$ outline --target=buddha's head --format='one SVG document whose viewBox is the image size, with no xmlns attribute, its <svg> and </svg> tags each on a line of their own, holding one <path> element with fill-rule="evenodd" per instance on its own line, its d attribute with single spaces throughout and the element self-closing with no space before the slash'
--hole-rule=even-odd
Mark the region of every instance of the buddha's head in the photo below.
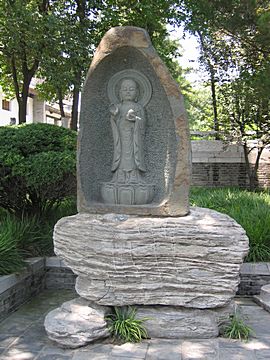
<svg viewBox="0 0 270 360">
<path fill-rule="evenodd" d="M 121 84 L 120 89 L 120 97 L 122 101 L 135 101 L 137 96 L 137 85 L 135 81 L 131 79 L 124 79 Z"/>
</svg>

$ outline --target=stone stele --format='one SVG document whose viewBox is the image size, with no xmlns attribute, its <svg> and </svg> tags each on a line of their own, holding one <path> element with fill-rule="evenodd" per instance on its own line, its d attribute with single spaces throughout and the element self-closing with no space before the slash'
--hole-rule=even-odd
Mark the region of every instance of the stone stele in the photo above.
<svg viewBox="0 0 270 360">
<path fill-rule="evenodd" d="M 95 340 L 109 336 L 109 331 L 104 317 L 109 312 L 109 308 L 97 306 L 82 298 L 76 298 L 76 299 L 63 303 L 62 306 L 48 313 L 45 319 L 44 325 L 49 338 L 58 343 L 64 347 L 75 348 L 85 345 Z"/>
<path fill-rule="evenodd" d="M 189 212 L 189 201 L 188 196 L 191 171 L 189 131 L 182 96 L 176 83 L 171 76 L 152 45 L 149 36 L 145 30 L 135 27 L 116 27 L 107 32 L 98 47 L 90 67 L 82 93 L 78 147 L 78 211 L 92 213 L 109 213 L 168 216 L 183 216 Z"/>
<path fill-rule="evenodd" d="M 202 309 L 220 307 L 229 303 L 234 296 L 239 282 L 239 270 L 244 258 L 248 251 L 248 239 L 243 228 L 228 216 L 209 209 L 197 208 L 192 208 L 190 214 L 184 217 L 146 217 L 131 215 L 103 214 L 79 214 L 62 219 L 56 224 L 54 234 L 55 253 L 64 260 L 78 276 L 76 283 L 76 290 L 79 295 L 100 305 L 110 305 L 119 306 L 136 304 L 151 305 L 175 305 Z"/>
</svg>

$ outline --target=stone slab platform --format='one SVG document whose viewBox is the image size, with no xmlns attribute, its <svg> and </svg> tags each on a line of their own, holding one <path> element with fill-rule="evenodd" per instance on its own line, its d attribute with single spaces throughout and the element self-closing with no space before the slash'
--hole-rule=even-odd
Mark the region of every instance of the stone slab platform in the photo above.
<svg viewBox="0 0 270 360">
<path fill-rule="evenodd" d="M 44 318 L 48 311 L 73 298 L 75 292 L 63 290 L 51 291 L 46 290 L 41 294 L 0 323 L 0 360 L 102 360 L 193 360 L 197 359 L 218 360 L 237 360 L 241 359 L 250 360 L 268 360 L 270 356 L 270 314 L 258 306 L 250 299 L 238 299 L 239 306 L 247 318 L 248 323 L 256 333 L 256 338 L 252 338 L 248 343 L 231 340 L 221 338 L 206 340 L 199 339 L 183 340 L 151 339 L 138 344 L 129 344 L 120 345 L 111 344 L 107 341 L 74 350 L 62 349 L 49 340 L 44 329 Z"/>
</svg>

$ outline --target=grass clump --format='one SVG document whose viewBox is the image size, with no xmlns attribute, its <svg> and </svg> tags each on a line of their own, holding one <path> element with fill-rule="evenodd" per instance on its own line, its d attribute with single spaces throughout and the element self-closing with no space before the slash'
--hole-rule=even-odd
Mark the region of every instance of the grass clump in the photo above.
<svg viewBox="0 0 270 360">
<path fill-rule="evenodd" d="M 142 339 L 148 338 L 147 329 L 143 326 L 143 322 L 147 320 L 147 318 L 140 319 L 136 319 L 136 309 L 129 307 L 114 307 L 114 312 L 106 317 L 108 324 L 109 330 L 113 338 L 125 342 L 134 342 L 134 343 L 142 341 Z"/>
<path fill-rule="evenodd" d="M 192 188 L 190 197 L 191 201 L 191 205 L 196 206 L 209 208 L 226 214 L 230 216 L 238 222 L 245 230 L 250 241 L 250 251 L 245 261 L 255 262 L 264 261 L 270 261 L 270 194 L 268 191 L 252 192 L 245 190 L 230 188 Z"/>
<path fill-rule="evenodd" d="M 241 341 L 245 341 L 249 340 L 250 336 L 254 334 L 254 332 L 244 321 L 240 314 L 235 311 L 235 313 L 230 316 L 229 321 L 227 325 L 226 324 L 223 331 L 223 335 L 225 338 L 236 339 Z"/>
</svg>

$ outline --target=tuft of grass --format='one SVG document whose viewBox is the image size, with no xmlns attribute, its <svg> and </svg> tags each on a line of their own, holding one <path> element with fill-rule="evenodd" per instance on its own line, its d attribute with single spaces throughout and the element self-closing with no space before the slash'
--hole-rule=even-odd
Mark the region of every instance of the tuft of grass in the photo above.
<svg viewBox="0 0 270 360">
<path fill-rule="evenodd" d="M 225 325 L 223 335 L 224 337 L 232 339 L 236 339 L 242 341 L 247 341 L 254 332 L 244 321 L 239 314 L 235 311 L 235 313 L 234 314 L 230 316 L 229 321 L 227 325 Z"/>
<path fill-rule="evenodd" d="M 126 342 L 140 342 L 144 339 L 148 338 L 147 329 L 143 326 L 143 322 L 147 320 L 147 318 L 140 319 L 136 319 L 136 309 L 129 307 L 114 307 L 114 312 L 106 317 L 108 324 L 109 330 L 112 336 L 116 339 Z"/>
<path fill-rule="evenodd" d="M 254 192 L 232 188 L 195 188 L 197 187 L 191 189 L 191 205 L 209 208 L 227 214 L 236 220 L 245 230 L 250 241 L 250 251 L 245 261 L 257 262 L 260 261 L 270 261 L 270 195 L 269 191 L 262 191 Z"/>
</svg>

